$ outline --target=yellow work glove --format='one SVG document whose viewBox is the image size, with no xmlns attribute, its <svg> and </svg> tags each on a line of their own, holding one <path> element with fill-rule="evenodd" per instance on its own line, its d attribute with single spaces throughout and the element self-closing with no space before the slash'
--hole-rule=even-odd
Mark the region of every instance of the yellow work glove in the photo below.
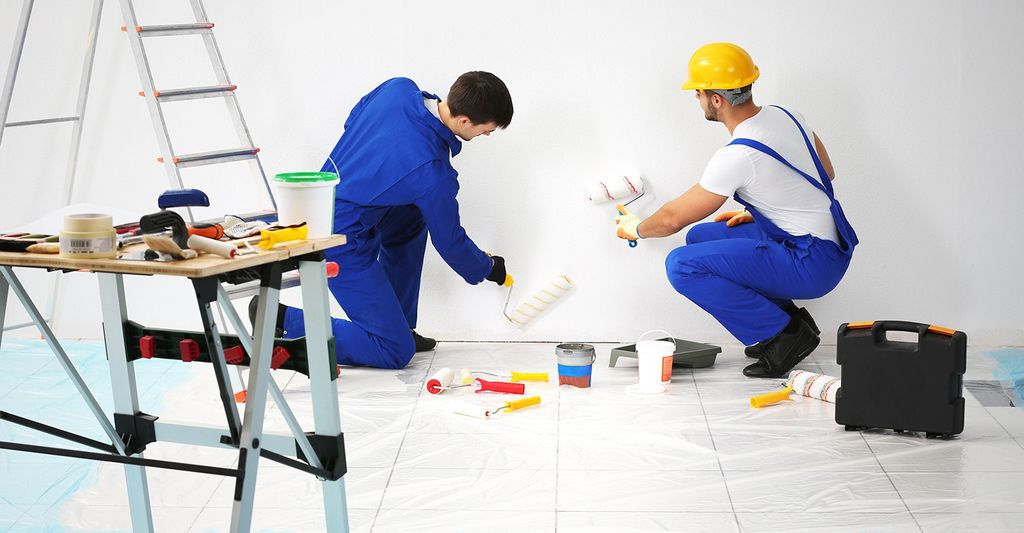
<svg viewBox="0 0 1024 533">
<path fill-rule="evenodd" d="M 714 222 L 728 221 L 726 223 L 727 227 L 731 227 L 745 223 L 753 222 L 753 217 L 748 211 L 744 209 L 745 210 L 724 212 L 715 217 Z"/>
<path fill-rule="evenodd" d="M 616 208 L 620 214 L 615 219 L 617 226 L 617 236 L 622 239 L 629 240 L 636 240 L 642 238 L 639 234 L 638 227 L 641 221 L 637 216 L 629 212 L 623 205 L 619 204 Z"/>
</svg>

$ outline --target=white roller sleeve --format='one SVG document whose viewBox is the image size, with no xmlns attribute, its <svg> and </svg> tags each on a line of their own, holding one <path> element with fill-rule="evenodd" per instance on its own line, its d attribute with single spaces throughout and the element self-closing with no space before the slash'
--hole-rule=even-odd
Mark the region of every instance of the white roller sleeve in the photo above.
<svg viewBox="0 0 1024 533">
<path fill-rule="evenodd" d="M 799 370 L 795 370 L 790 373 L 787 383 L 787 386 L 791 387 L 794 393 L 804 396 L 818 399 L 835 404 L 837 392 L 841 386 L 841 382 L 840 378 Z"/>
<path fill-rule="evenodd" d="M 644 183 L 642 177 L 626 176 L 618 176 L 614 178 L 597 182 L 590 185 L 585 189 L 585 194 L 589 202 L 594 205 L 639 195 L 644 191 Z"/>
<path fill-rule="evenodd" d="M 574 286 L 571 280 L 567 275 L 561 274 L 554 278 L 540 290 L 518 305 L 509 316 L 509 320 L 517 326 L 522 326 L 536 317 L 565 295 Z"/>
</svg>

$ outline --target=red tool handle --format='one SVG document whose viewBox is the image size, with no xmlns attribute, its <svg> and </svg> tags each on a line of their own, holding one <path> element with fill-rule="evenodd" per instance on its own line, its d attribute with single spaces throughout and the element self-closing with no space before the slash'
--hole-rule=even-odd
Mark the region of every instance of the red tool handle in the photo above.
<svg viewBox="0 0 1024 533">
<path fill-rule="evenodd" d="M 487 391 L 494 392 L 516 394 L 525 394 L 525 384 L 521 383 L 502 382 L 486 381 L 477 377 L 476 379 L 480 384 L 480 388 L 474 392 L 478 393 Z"/>
</svg>

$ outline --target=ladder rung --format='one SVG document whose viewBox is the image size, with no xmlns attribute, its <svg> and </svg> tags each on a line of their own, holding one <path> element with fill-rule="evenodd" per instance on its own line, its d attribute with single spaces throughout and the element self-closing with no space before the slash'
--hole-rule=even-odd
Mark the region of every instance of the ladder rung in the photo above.
<svg viewBox="0 0 1024 533">
<path fill-rule="evenodd" d="M 218 97 L 227 96 L 233 93 L 237 89 L 237 85 L 218 85 L 214 86 L 209 86 L 177 89 L 161 90 L 156 90 L 154 93 L 158 100 L 163 101 L 174 101 Z M 144 91 L 140 91 L 138 95 L 145 96 Z"/>
<path fill-rule="evenodd" d="M 194 34 L 209 33 L 215 25 L 209 22 L 198 22 L 187 24 L 153 25 L 147 26 L 136 26 L 135 31 L 142 36 L 146 37 L 157 36 L 183 35 Z M 126 26 L 121 26 L 121 31 L 127 31 Z"/>
<path fill-rule="evenodd" d="M 5 124 L 5 127 L 13 127 L 33 125 L 53 123 L 78 121 L 80 120 L 80 116 L 72 116 L 68 117 L 64 117 L 24 121 L 10 122 Z"/>
<path fill-rule="evenodd" d="M 173 158 L 173 162 L 178 168 L 223 163 L 255 158 L 260 149 L 255 147 L 245 147 L 241 148 L 222 150 L 177 156 Z M 159 162 L 164 162 L 164 157 L 158 157 Z"/>
</svg>

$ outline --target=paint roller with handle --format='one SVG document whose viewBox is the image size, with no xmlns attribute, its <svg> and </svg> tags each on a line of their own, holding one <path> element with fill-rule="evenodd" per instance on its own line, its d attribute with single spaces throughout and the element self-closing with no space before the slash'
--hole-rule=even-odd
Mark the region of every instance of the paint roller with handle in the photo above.
<svg viewBox="0 0 1024 533">
<path fill-rule="evenodd" d="M 477 378 L 474 379 L 468 369 L 461 369 L 457 379 L 454 371 L 449 368 L 442 368 L 427 380 L 426 389 L 428 393 L 436 395 L 446 390 L 474 385 L 474 380 L 478 386 L 475 393 L 490 392 L 512 394 L 525 394 L 525 384 L 519 383 L 488 381 Z"/>
<path fill-rule="evenodd" d="M 499 413 L 505 413 L 518 410 L 535 405 L 541 404 L 541 396 L 531 396 L 506 402 L 502 405 L 491 409 L 486 409 L 477 405 L 464 404 L 456 407 L 455 413 L 477 418 L 489 419 Z"/>
<path fill-rule="evenodd" d="M 586 194 L 588 201 L 593 205 L 633 197 L 622 205 L 627 206 L 645 194 L 643 177 L 618 176 L 614 179 L 596 182 L 587 187 Z M 627 240 L 629 248 L 635 248 L 638 244 L 636 240 Z M 617 208 L 618 215 L 626 215 L 623 209 Z"/>
<path fill-rule="evenodd" d="M 512 312 L 508 312 L 508 305 L 511 294 L 511 287 L 508 295 L 503 313 L 509 322 L 518 327 L 522 327 L 535 318 L 561 298 L 573 287 L 573 283 L 567 275 L 561 274 L 552 279 L 540 290 L 514 308 Z"/>
</svg>

